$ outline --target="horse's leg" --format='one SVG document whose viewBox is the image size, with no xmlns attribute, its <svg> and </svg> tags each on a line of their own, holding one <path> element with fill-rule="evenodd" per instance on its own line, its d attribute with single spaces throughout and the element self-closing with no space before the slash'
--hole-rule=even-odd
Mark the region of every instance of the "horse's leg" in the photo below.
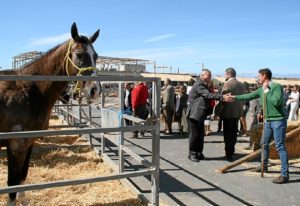
<svg viewBox="0 0 300 206">
<path fill-rule="evenodd" d="M 20 184 L 24 184 L 28 173 L 29 166 L 31 154 L 33 147 L 34 144 L 31 144 L 28 149 L 27 152 L 27 154 L 24 161 L 23 169 L 22 173 L 22 177 L 21 177 L 22 179 Z M 25 191 L 22 191 L 17 193 L 17 197 L 20 202 L 21 206 L 26 206 L 30 204 L 29 200 L 27 200 L 25 195 Z"/>
<path fill-rule="evenodd" d="M 26 145 L 20 143 L 23 140 L 19 141 L 15 140 L 11 140 L 11 145 L 10 143 L 7 147 L 8 170 L 8 183 L 7 181 L 8 186 L 11 186 L 18 185 L 22 182 L 23 174 L 24 163 L 26 158 L 27 152 L 27 150 Z M 8 204 L 6 205 L 12 206 L 16 204 L 16 193 L 10 193 L 9 196 Z"/>
<path fill-rule="evenodd" d="M 32 151 L 34 144 L 31 144 L 28 148 L 26 157 L 25 158 L 23 169 L 22 174 L 22 181 L 25 182 L 28 172 L 29 165 Z"/>
</svg>

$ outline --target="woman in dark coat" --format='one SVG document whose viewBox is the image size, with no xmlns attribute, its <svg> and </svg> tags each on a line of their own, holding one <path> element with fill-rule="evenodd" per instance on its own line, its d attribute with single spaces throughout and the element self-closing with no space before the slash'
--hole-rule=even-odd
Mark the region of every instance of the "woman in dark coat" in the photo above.
<svg viewBox="0 0 300 206">
<path fill-rule="evenodd" d="M 188 127 L 186 117 L 186 113 L 188 98 L 188 94 L 186 94 L 187 90 L 186 86 L 182 85 L 180 85 L 179 88 L 179 92 L 176 97 L 176 106 L 175 121 L 179 122 L 178 123 L 178 129 L 180 134 L 182 135 L 187 132 L 188 132 Z"/>
</svg>

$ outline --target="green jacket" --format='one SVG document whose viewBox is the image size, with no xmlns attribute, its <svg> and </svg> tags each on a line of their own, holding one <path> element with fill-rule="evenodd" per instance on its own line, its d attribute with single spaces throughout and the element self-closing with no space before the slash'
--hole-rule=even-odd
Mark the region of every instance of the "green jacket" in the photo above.
<svg viewBox="0 0 300 206">
<path fill-rule="evenodd" d="M 263 92 L 262 87 L 259 88 L 255 91 L 251 93 L 247 94 L 239 95 L 235 96 L 235 99 L 239 101 L 248 101 L 253 99 L 260 98 L 261 105 L 264 107 L 263 99 L 266 94 L 265 111 L 263 111 L 265 120 L 281 120 L 285 118 L 284 102 L 284 98 L 283 89 L 281 85 L 277 83 L 272 82 L 270 85 L 270 90 L 266 93 Z"/>
</svg>

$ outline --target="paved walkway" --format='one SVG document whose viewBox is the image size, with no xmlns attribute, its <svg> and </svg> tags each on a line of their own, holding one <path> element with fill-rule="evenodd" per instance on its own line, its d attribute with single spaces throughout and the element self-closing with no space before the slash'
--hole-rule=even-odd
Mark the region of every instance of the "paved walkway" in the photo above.
<svg viewBox="0 0 300 206">
<path fill-rule="evenodd" d="M 245 163 L 232 169 L 227 174 L 220 174 L 216 170 L 228 164 L 224 157 L 224 148 L 223 137 L 221 133 L 213 133 L 212 136 L 205 137 L 205 141 L 204 150 L 205 160 L 195 163 L 187 159 L 188 153 L 188 138 L 177 135 L 168 136 L 161 134 L 160 162 L 161 166 L 160 181 L 160 197 L 164 203 L 171 205 L 186 205 L 190 206 L 209 205 L 228 205 L 232 206 L 247 205 L 260 205 L 285 206 L 300 205 L 300 160 L 294 160 L 290 167 L 290 183 L 283 185 L 272 184 L 271 180 L 280 174 L 280 168 L 277 161 L 272 161 L 275 165 L 269 168 L 270 173 L 265 174 L 265 178 L 261 178 L 260 174 L 250 171 L 259 164 L 258 158 L 249 163 Z M 149 133 L 145 136 L 138 139 L 133 139 L 126 137 L 125 144 L 140 155 L 147 159 L 151 160 L 151 137 Z M 149 177 L 131 178 L 133 183 L 142 194 L 149 195 L 151 191 L 150 181 Z M 236 153 L 235 160 L 250 152 L 242 149 L 248 145 L 249 137 L 238 137 L 238 142 L 236 146 Z M 126 161 L 126 166 L 130 165 L 131 169 L 140 167 L 129 157 Z M 216 131 L 217 122 L 213 120 L 212 125 L 213 131 Z"/>
</svg>

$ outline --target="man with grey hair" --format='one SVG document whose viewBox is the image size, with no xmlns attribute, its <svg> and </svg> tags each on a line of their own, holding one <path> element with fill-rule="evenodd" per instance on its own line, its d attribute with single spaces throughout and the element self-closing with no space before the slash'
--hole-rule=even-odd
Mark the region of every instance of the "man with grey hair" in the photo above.
<svg viewBox="0 0 300 206">
<path fill-rule="evenodd" d="M 243 108 L 242 102 L 225 102 L 224 106 L 220 115 L 220 116 L 223 120 L 223 129 L 225 148 L 225 152 L 226 158 L 229 162 L 233 160 L 233 156 L 235 152 L 235 145 L 237 141 L 238 123 L 241 116 L 242 116 Z M 225 82 L 222 89 L 222 94 L 240 95 L 245 93 L 245 88 L 244 90 L 243 84 L 236 79 L 236 72 L 234 68 L 230 67 L 225 70 Z"/>
<path fill-rule="evenodd" d="M 204 159 L 203 151 L 204 137 L 204 122 L 207 116 L 207 113 L 210 105 L 208 101 L 214 99 L 218 100 L 223 101 L 223 100 L 228 101 L 230 100 L 228 96 L 217 93 L 211 93 L 208 87 L 211 81 L 211 71 L 207 69 L 203 69 L 198 80 L 194 84 L 189 95 L 188 103 L 189 103 L 186 114 L 188 122 L 189 130 L 189 153 L 188 158 L 192 161 L 197 162 Z"/>
</svg>

